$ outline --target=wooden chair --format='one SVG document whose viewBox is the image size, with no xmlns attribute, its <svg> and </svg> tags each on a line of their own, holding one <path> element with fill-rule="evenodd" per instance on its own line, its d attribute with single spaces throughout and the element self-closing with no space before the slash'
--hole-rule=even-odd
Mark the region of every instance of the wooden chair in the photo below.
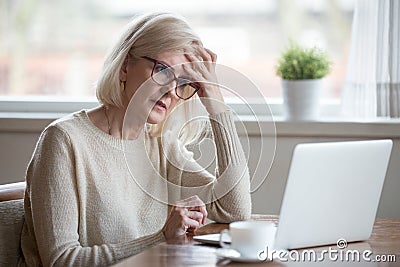
<svg viewBox="0 0 400 267">
<path fill-rule="evenodd" d="M 26 186 L 25 181 L 20 183 L 15 183 L 3 185 L 0 185 L 0 266 L 17 266 L 21 256 L 20 240 L 24 219 L 24 194 Z"/>
</svg>

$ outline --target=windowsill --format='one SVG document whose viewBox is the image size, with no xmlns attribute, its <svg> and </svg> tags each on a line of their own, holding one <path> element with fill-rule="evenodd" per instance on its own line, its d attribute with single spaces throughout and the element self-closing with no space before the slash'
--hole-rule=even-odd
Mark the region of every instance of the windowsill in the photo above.
<svg viewBox="0 0 400 267">
<path fill-rule="evenodd" d="M 387 138 L 400 138 L 400 119 L 387 119 L 387 118 L 358 121 L 352 120 L 344 120 L 343 118 L 327 117 L 317 121 L 288 121 L 278 116 L 274 118 L 277 135 L 279 137 L 288 137 L 292 136 L 303 137 L 328 137 Z M 17 132 L 40 133 L 48 124 L 57 119 L 69 113 L 50 113 L 0 112 L 0 132 Z M 260 136 L 260 132 L 263 137 L 273 136 L 274 132 L 270 119 L 261 117 L 258 122 L 252 116 L 239 116 L 240 120 L 246 128 L 246 132 L 238 127 L 238 131 L 239 135 Z"/>
</svg>

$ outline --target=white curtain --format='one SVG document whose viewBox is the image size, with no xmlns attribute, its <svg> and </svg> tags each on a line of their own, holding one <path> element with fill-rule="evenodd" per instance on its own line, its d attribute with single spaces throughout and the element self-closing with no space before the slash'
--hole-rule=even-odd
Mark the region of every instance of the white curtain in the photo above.
<svg viewBox="0 0 400 267">
<path fill-rule="evenodd" d="M 361 118 L 384 117 L 400 117 L 400 4 L 400 0 L 357 0 L 355 7 L 348 65 L 344 87 L 342 100 L 344 113 L 348 116 Z"/>
</svg>

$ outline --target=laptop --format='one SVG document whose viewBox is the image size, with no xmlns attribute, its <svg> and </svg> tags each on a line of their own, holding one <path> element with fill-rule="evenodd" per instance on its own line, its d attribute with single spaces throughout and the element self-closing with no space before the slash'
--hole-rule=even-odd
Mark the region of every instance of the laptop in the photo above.
<svg viewBox="0 0 400 267">
<path fill-rule="evenodd" d="M 281 207 L 275 242 L 275 249 L 292 249 L 334 244 L 340 239 L 344 239 L 348 242 L 367 240 L 371 235 L 385 178 L 392 147 L 392 140 L 373 140 L 371 141 L 355 141 L 316 143 L 298 144 L 294 150 L 284 195 Z M 208 243 L 215 243 L 219 238 L 218 234 L 193 237 L 198 241 Z"/>
</svg>

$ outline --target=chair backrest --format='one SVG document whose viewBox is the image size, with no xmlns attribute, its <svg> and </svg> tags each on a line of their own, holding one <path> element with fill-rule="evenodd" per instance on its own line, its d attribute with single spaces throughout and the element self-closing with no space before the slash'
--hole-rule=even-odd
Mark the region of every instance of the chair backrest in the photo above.
<svg viewBox="0 0 400 267">
<path fill-rule="evenodd" d="M 5 201 L 14 200 L 24 198 L 24 195 L 26 187 L 26 183 L 24 182 L 20 182 L 16 183 L 12 183 L 8 184 L 0 185 L 0 202 Z"/>
<path fill-rule="evenodd" d="M 26 187 L 25 182 L 17 183 L 4 185 L 0 185 L 0 267 L 11 266 L 17 266 L 19 260 L 21 255 L 20 240 L 24 219 L 24 200 L 23 200 L 25 188 Z"/>
</svg>

